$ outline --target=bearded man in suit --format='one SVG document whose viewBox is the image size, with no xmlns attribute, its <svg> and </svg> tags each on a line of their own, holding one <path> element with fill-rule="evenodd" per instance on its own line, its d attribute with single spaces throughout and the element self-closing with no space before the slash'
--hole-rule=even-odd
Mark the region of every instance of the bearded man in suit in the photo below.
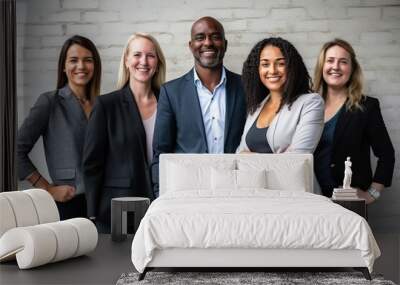
<svg viewBox="0 0 400 285">
<path fill-rule="evenodd" d="M 212 17 L 204 17 L 199 19 L 192 25 L 189 46 L 194 58 L 194 68 L 181 77 L 166 83 L 161 87 L 154 133 L 153 145 L 154 157 L 151 167 L 153 185 L 155 197 L 159 195 L 158 175 L 159 167 L 159 156 L 163 153 L 234 153 L 240 142 L 246 117 L 246 109 L 245 98 L 240 75 L 234 73 L 223 67 L 223 60 L 227 47 L 227 42 L 222 24 Z"/>
</svg>

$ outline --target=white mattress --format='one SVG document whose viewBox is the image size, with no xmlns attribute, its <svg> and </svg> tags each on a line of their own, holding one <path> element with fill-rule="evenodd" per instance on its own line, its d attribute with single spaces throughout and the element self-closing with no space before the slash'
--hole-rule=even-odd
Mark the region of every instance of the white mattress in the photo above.
<svg viewBox="0 0 400 285">
<path fill-rule="evenodd" d="M 381 254 L 367 222 L 360 216 L 332 202 L 328 198 L 306 192 L 269 190 L 263 189 L 248 189 L 239 191 L 221 191 L 217 193 L 193 191 L 175 192 L 167 193 L 154 201 L 142 221 L 134 238 L 132 246 L 132 261 L 136 269 L 141 273 L 152 258 L 156 249 L 180 248 L 229 248 L 312 249 L 359 250 L 366 266 L 372 271 L 374 260 Z"/>
</svg>

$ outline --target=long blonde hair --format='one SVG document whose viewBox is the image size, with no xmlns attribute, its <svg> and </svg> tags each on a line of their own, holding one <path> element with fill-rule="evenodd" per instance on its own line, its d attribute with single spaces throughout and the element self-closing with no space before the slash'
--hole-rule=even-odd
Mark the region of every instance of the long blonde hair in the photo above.
<svg viewBox="0 0 400 285">
<path fill-rule="evenodd" d="M 158 60 L 157 70 L 152 79 L 151 85 L 153 90 L 159 92 L 161 85 L 165 82 L 166 72 L 166 61 L 160 46 L 157 40 L 152 36 L 148 34 L 144 33 L 136 33 L 130 36 L 123 50 L 120 62 L 117 85 L 117 89 L 122 89 L 126 85 L 129 80 L 130 74 L 129 70 L 125 64 L 126 58 L 129 53 L 129 47 L 131 42 L 138 38 L 144 38 L 152 42 L 155 48 Z"/>
<path fill-rule="evenodd" d="M 351 59 L 351 64 L 352 68 L 351 75 L 348 82 L 346 83 L 348 98 L 346 105 L 347 109 L 351 110 L 358 109 L 362 109 L 360 102 L 363 100 L 364 96 L 362 92 L 363 90 L 363 76 L 361 68 L 356 58 L 354 50 L 350 44 L 347 41 L 337 38 L 329 42 L 325 43 L 321 49 L 315 68 L 314 75 L 314 83 L 315 91 L 319 92 L 326 101 L 327 94 L 327 84 L 323 78 L 323 68 L 325 60 L 326 53 L 328 49 L 334 46 L 339 46 L 346 50 L 349 54 Z"/>
</svg>

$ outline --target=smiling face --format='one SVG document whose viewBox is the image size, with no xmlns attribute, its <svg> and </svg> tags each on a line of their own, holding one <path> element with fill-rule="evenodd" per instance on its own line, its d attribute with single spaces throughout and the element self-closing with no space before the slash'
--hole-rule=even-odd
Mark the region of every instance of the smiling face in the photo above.
<svg viewBox="0 0 400 285">
<path fill-rule="evenodd" d="M 224 33 L 222 25 L 219 22 L 212 18 L 203 18 L 193 24 L 191 32 L 191 41 L 189 42 L 189 46 L 193 55 L 195 59 L 195 65 L 205 68 L 213 68 L 222 66 L 223 58 L 226 50 L 227 42 L 224 37 Z"/>
<path fill-rule="evenodd" d="M 125 60 L 125 65 L 127 69 L 129 69 L 130 76 L 130 80 L 143 83 L 150 83 L 153 77 L 157 70 L 158 63 L 158 59 L 156 49 L 153 43 L 149 40 L 145 38 L 139 37 L 131 41 Z"/>
<path fill-rule="evenodd" d="M 341 89 L 346 87 L 346 85 L 350 78 L 352 70 L 351 58 L 349 53 L 343 48 L 336 45 L 331 47 L 326 51 L 324 64 L 323 67 L 323 76 L 324 80 L 329 88 L 337 89 Z"/>
<path fill-rule="evenodd" d="M 94 61 L 92 53 L 87 49 L 77 44 L 74 44 L 69 47 L 67 53 L 64 67 L 64 71 L 68 79 L 68 84 L 72 87 L 79 87 L 77 88 L 85 87 L 89 83 L 93 76 L 94 70 Z"/>
<path fill-rule="evenodd" d="M 260 54 L 259 73 L 260 79 L 264 86 L 272 93 L 278 93 L 280 96 L 283 92 L 284 88 L 287 78 L 287 72 L 285 59 L 280 49 L 277 47 L 270 45 L 266 45 L 263 49 Z"/>
</svg>

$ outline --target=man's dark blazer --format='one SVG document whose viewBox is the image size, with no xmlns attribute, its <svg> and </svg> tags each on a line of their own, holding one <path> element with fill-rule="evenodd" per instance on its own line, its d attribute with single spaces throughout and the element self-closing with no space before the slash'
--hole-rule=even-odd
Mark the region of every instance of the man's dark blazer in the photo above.
<svg viewBox="0 0 400 285">
<path fill-rule="evenodd" d="M 146 135 L 140 114 L 129 85 L 122 89 L 103 96 L 99 96 L 90 116 L 86 134 L 83 161 L 83 173 L 87 199 L 89 217 L 96 217 L 96 223 L 100 223 L 104 232 L 109 231 L 110 223 L 110 207 L 111 199 L 115 197 L 132 196 L 148 197 L 153 200 L 153 195 L 146 151 Z"/>
<path fill-rule="evenodd" d="M 366 96 L 361 103 L 362 110 L 357 109 L 353 111 L 344 109 L 339 116 L 334 134 L 331 164 L 332 174 L 337 187 L 343 184 L 344 172 L 344 162 L 347 157 L 351 157 L 352 165 L 352 187 L 357 187 L 363 190 L 367 190 L 372 182 L 380 183 L 388 187 L 391 185 L 395 160 L 394 149 L 389 136 L 380 110 L 379 101 L 375 98 Z M 372 173 L 370 153 L 371 147 L 374 155 L 378 158 L 375 173 Z M 324 193 L 325 195 L 329 196 L 333 193 Z"/>
<path fill-rule="evenodd" d="M 158 186 L 159 156 L 163 153 L 208 153 L 208 147 L 202 115 L 196 87 L 194 83 L 194 72 L 192 68 L 188 73 L 181 77 L 166 83 L 161 87 L 156 120 L 153 143 L 154 158 L 151 167 L 152 179 L 154 186 L 154 192 L 157 197 L 159 188 Z M 240 75 L 231 72 L 226 69 L 226 111 L 224 137 L 224 153 L 234 153 L 240 141 L 246 117 L 246 106 L 244 92 Z"/>
</svg>

